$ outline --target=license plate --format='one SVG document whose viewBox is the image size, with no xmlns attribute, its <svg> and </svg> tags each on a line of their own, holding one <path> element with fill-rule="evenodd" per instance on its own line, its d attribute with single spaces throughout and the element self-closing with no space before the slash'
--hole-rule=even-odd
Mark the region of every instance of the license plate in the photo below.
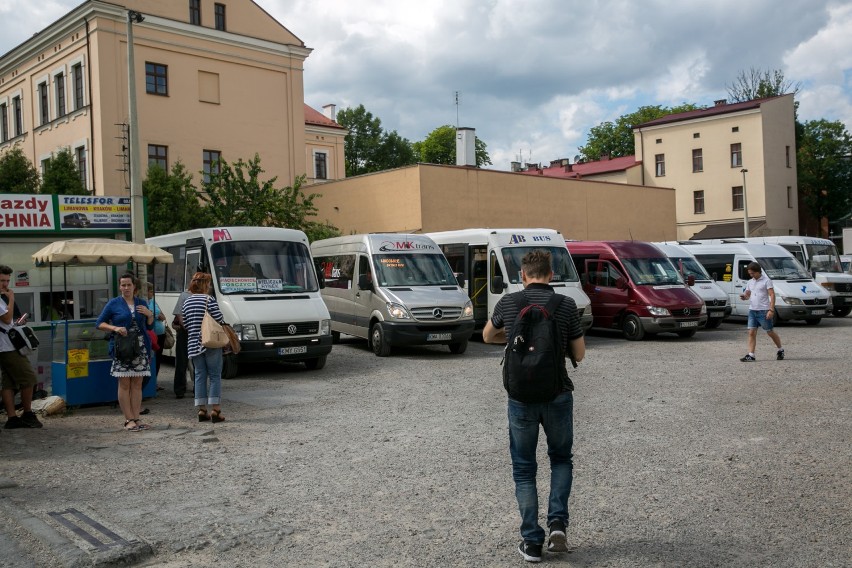
<svg viewBox="0 0 852 568">
<path fill-rule="evenodd" d="M 679 322 L 679 326 L 682 327 L 697 327 L 698 325 L 698 321 L 686 321 L 684 322 Z"/>
<path fill-rule="evenodd" d="M 427 341 L 440 341 L 451 340 L 453 334 L 449 333 L 434 333 L 432 334 L 428 334 Z"/>
<path fill-rule="evenodd" d="M 723 316 L 725 312 L 724 310 L 711 310 L 709 313 L 710 315 L 715 316 Z"/>
<path fill-rule="evenodd" d="M 278 348 L 278 355 L 285 355 L 302 354 L 307 352 L 307 346 L 299 346 L 295 347 L 286 347 Z"/>
<path fill-rule="evenodd" d="M 816 309 L 818 310 L 813 310 L 811 311 L 811 315 L 823 315 L 827 312 L 823 309 Z"/>
</svg>

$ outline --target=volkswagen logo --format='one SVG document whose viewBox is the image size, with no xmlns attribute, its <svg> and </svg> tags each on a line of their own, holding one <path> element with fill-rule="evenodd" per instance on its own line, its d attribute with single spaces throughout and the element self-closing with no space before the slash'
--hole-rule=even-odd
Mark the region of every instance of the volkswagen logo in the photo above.
<svg viewBox="0 0 852 568">
<path fill-rule="evenodd" d="M 684 308 L 683 313 L 684 316 L 688 316 L 691 315 L 691 311 L 690 308 L 686 307 L 688 308 Z"/>
<path fill-rule="evenodd" d="M 432 313 L 434 318 L 437 319 L 442 319 L 443 317 L 443 313 L 442 309 L 438 308 L 435 308 Z"/>
<path fill-rule="evenodd" d="M 291 335 L 292 335 L 296 334 L 297 330 L 297 329 L 296 325 L 292 324 L 290 324 L 287 328 L 287 332 Z"/>
</svg>

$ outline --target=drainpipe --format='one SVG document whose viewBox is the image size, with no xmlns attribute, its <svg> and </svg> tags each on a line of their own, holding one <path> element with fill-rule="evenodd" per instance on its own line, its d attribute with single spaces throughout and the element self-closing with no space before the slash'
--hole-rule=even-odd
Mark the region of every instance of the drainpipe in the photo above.
<svg viewBox="0 0 852 568">
<path fill-rule="evenodd" d="M 641 171 L 642 173 L 642 185 L 645 186 L 645 171 L 644 148 L 644 133 L 640 128 L 640 140 L 641 152 L 640 157 L 642 162 L 643 162 Z"/>
<path fill-rule="evenodd" d="M 88 86 L 90 113 L 90 133 L 89 156 L 88 163 L 91 164 L 91 185 L 92 189 L 91 194 L 96 195 L 95 153 L 94 111 L 92 93 L 92 80 L 91 71 L 92 67 L 91 60 L 90 35 L 90 31 L 88 19 L 84 17 L 86 32 L 86 41 Z"/>
</svg>

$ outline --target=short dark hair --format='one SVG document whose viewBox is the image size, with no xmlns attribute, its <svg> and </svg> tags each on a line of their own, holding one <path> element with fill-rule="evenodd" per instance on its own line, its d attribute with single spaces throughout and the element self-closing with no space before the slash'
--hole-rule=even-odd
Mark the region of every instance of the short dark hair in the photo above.
<svg viewBox="0 0 852 568">
<path fill-rule="evenodd" d="M 13 271 L 12 268 L 6 265 L 0 265 L 0 274 L 9 275 L 11 275 Z"/>
<path fill-rule="evenodd" d="M 758 273 L 758 274 L 762 274 L 762 270 L 760 264 L 755 261 L 753 261 L 748 264 L 747 269 L 747 270 Z"/>
<path fill-rule="evenodd" d="M 192 277 L 189 287 L 189 291 L 194 294 L 205 294 L 209 292 L 212 279 L 211 275 L 209 273 L 197 272 Z"/>
<path fill-rule="evenodd" d="M 542 278 L 548 276 L 552 271 L 552 257 L 549 251 L 542 249 L 537 249 L 525 254 L 521 261 L 521 267 L 527 277 L 534 278 Z"/>
<path fill-rule="evenodd" d="M 124 272 L 119 278 L 119 284 L 122 279 L 130 279 L 134 287 L 134 291 L 137 291 L 139 288 L 139 281 L 133 273 L 129 272 Z"/>
</svg>

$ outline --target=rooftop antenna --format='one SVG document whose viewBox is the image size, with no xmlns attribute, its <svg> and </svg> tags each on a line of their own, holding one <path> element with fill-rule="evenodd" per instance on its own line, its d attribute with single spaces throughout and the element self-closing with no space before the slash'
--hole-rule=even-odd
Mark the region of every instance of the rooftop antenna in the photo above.
<svg viewBox="0 0 852 568">
<path fill-rule="evenodd" d="M 457 118 L 456 122 L 457 130 L 459 127 L 459 113 L 460 95 L 460 91 L 454 91 L 454 95 L 456 108 Z"/>
</svg>

